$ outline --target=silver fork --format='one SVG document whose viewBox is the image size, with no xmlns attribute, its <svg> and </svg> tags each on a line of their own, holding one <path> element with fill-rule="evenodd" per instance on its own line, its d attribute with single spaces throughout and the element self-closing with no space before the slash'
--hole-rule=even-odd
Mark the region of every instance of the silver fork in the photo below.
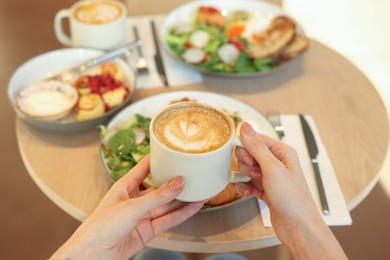
<svg viewBox="0 0 390 260">
<path fill-rule="evenodd" d="M 284 132 L 284 128 L 281 122 L 279 110 L 270 110 L 266 112 L 266 116 L 269 122 L 270 122 L 278 136 L 281 141 L 285 135 Z"/>
<path fill-rule="evenodd" d="M 137 72 L 140 76 L 147 74 L 149 71 L 146 60 L 144 57 L 141 46 L 140 45 L 137 49 L 138 55 L 135 66 L 136 66 Z M 133 30 L 136 42 L 137 41 L 139 41 L 139 37 L 138 30 L 136 26 L 133 26 Z"/>
</svg>

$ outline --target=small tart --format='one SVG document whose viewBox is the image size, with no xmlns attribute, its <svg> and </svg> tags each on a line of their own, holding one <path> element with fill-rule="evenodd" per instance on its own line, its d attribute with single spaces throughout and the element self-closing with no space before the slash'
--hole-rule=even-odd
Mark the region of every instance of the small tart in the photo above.
<svg viewBox="0 0 390 260">
<path fill-rule="evenodd" d="M 74 87 L 60 81 L 41 81 L 29 85 L 21 90 L 18 94 L 16 100 L 18 106 L 22 112 L 32 117 L 46 119 L 58 119 L 67 115 L 75 105 L 78 99 L 78 94 Z"/>
<path fill-rule="evenodd" d="M 108 91 L 104 93 L 103 93 L 102 97 L 104 101 L 104 103 L 108 105 L 110 107 L 115 107 L 120 105 L 124 100 L 127 94 L 127 91 L 125 87 L 120 87 L 113 90 Z"/>
<path fill-rule="evenodd" d="M 105 112 L 105 106 L 103 100 L 100 95 L 94 93 L 90 93 L 85 95 L 81 95 L 79 99 L 75 108 L 76 115 L 76 119 L 80 121 L 83 120 L 87 120 L 93 118 L 95 118 L 104 114 Z"/>
</svg>

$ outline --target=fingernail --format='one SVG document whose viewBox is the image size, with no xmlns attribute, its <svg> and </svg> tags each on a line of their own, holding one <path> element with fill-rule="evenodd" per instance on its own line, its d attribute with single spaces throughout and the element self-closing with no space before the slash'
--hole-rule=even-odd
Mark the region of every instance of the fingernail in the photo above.
<svg viewBox="0 0 390 260">
<path fill-rule="evenodd" d="M 176 191 L 181 190 L 184 185 L 184 178 L 182 176 L 178 176 L 171 180 L 168 184 L 171 190 Z"/>
<path fill-rule="evenodd" d="M 241 160 L 246 164 L 250 166 L 254 165 L 253 164 L 253 160 L 248 156 L 243 156 Z"/>
<path fill-rule="evenodd" d="M 250 124 L 246 122 L 243 122 L 241 126 L 241 131 L 242 129 L 243 134 L 250 136 L 255 135 L 256 133 Z"/>
</svg>

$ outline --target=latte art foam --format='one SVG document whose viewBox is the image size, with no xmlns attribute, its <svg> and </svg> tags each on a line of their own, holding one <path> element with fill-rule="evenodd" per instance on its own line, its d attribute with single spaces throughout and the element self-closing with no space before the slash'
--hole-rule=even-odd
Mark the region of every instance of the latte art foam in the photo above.
<svg viewBox="0 0 390 260">
<path fill-rule="evenodd" d="M 162 114 L 155 120 L 154 127 L 154 133 L 159 141 L 171 149 L 182 152 L 189 153 L 202 153 L 211 151 L 217 149 L 226 143 L 230 138 L 232 129 L 230 123 L 224 114 L 214 109 L 199 105 L 190 105 L 191 102 L 186 102 L 182 105 L 169 110 Z"/>
<path fill-rule="evenodd" d="M 122 12 L 120 7 L 114 4 L 106 2 L 98 2 L 78 7 L 74 12 L 75 17 L 82 22 L 94 24 L 100 24 L 110 22 L 120 17 Z"/>
</svg>

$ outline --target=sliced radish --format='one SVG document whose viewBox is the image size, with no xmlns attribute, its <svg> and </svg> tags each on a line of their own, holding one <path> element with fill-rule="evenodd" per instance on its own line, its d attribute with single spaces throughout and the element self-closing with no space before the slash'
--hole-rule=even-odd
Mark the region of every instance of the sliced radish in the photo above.
<svg viewBox="0 0 390 260">
<path fill-rule="evenodd" d="M 184 52 L 184 53 L 182 57 L 186 62 L 194 64 L 199 63 L 203 60 L 205 56 L 205 52 L 202 49 L 193 47 L 188 49 Z"/>
<path fill-rule="evenodd" d="M 225 44 L 220 47 L 217 52 L 221 60 L 226 64 L 234 64 L 234 63 L 238 57 L 240 52 L 239 51 L 234 44 L 227 43 L 229 44 Z"/>
<path fill-rule="evenodd" d="M 140 145 L 145 139 L 146 138 L 146 134 L 145 129 L 141 128 L 132 128 L 132 130 L 135 135 L 135 143 L 136 145 Z"/>
<path fill-rule="evenodd" d="M 209 43 L 210 37 L 208 33 L 204 31 L 200 30 L 198 30 L 191 34 L 190 38 L 189 39 L 190 43 L 195 47 L 202 48 L 206 46 Z"/>
</svg>

